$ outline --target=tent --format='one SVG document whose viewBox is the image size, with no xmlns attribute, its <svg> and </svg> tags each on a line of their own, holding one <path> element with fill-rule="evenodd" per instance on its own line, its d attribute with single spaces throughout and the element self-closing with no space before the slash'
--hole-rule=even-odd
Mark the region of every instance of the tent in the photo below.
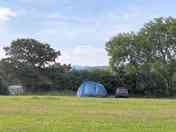
<svg viewBox="0 0 176 132">
<path fill-rule="evenodd" d="M 105 88 L 102 84 L 91 81 L 84 81 L 79 88 L 77 92 L 77 96 L 81 96 L 79 97 L 84 96 L 95 96 L 93 97 L 97 96 L 101 96 L 102 97 L 107 96 L 107 92 Z"/>
</svg>

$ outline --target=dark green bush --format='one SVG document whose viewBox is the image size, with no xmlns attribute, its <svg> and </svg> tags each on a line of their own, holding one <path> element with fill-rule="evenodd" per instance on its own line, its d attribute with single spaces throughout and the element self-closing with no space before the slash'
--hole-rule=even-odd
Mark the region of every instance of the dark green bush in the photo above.
<svg viewBox="0 0 176 132">
<path fill-rule="evenodd" d="M 8 94 L 8 86 L 6 82 L 5 83 L 5 79 L 4 81 L 1 77 L 0 80 L 0 94 Z"/>
</svg>

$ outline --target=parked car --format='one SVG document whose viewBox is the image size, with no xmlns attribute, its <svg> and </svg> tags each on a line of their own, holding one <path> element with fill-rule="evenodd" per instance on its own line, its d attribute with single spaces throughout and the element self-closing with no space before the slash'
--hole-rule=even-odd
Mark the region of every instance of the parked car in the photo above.
<svg viewBox="0 0 176 132">
<path fill-rule="evenodd" d="M 119 88 L 117 88 L 116 91 L 115 95 L 116 99 L 118 97 L 125 97 L 125 98 L 129 97 L 129 93 L 127 88 L 121 87 Z"/>
</svg>

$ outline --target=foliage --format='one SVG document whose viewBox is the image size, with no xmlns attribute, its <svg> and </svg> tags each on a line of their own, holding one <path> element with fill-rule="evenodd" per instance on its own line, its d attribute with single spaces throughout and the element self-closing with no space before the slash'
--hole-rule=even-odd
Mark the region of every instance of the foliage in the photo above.
<svg viewBox="0 0 176 132">
<path fill-rule="evenodd" d="M 1 76 L 0 79 L 0 92 L 1 96 L 3 94 L 8 94 L 8 88 L 7 84 L 3 78 Z"/>
<path fill-rule="evenodd" d="M 36 40 L 32 39 L 18 39 L 15 41 L 13 41 L 9 47 L 5 47 L 6 55 L 10 57 L 14 62 L 19 63 L 30 65 L 34 68 L 42 68 L 49 64 L 50 63 L 55 62 L 56 58 L 60 55 L 60 51 L 56 51 L 52 48 L 51 48 L 49 44 L 45 43 L 42 43 Z"/>
<path fill-rule="evenodd" d="M 10 46 L 4 48 L 8 57 L 0 61 L 0 76 L 9 84 L 24 84 L 29 92 L 42 92 L 66 90 L 76 91 L 83 80 L 90 80 L 100 82 L 105 86 L 110 94 L 115 93 L 115 89 L 122 86 L 128 88 L 130 95 L 151 96 L 176 96 L 176 19 L 169 17 L 167 18 L 157 18 L 146 24 L 137 32 L 121 33 L 114 37 L 106 43 L 106 47 L 110 60 L 110 69 L 105 69 L 89 68 L 86 70 L 75 70 L 71 68 L 71 65 L 56 63 L 56 59 L 61 55 L 60 51 L 56 51 L 55 49 L 51 48 L 49 44 L 40 42 L 33 39 L 18 39 L 12 42 Z"/>
<path fill-rule="evenodd" d="M 25 85 L 27 92 L 45 92 L 54 91 L 69 90 L 76 91 L 82 82 L 82 81 L 87 80 L 97 81 L 105 85 L 109 93 L 113 93 L 116 87 L 119 83 L 118 78 L 112 75 L 108 70 L 109 69 L 104 69 L 90 68 L 86 70 L 77 70 L 71 69 L 71 65 L 65 65 L 67 64 L 62 65 L 59 63 L 55 63 L 56 58 L 61 55 L 59 51 L 57 51 L 50 47 L 50 45 L 43 43 L 33 39 L 18 39 L 13 41 L 9 47 L 4 48 L 6 52 L 7 58 L 0 61 L 0 68 L 2 72 L 5 79 L 10 84 L 20 84 Z"/>
<path fill-rule="evenodd" d="M 68 81 L 69 83 L 70 81 L 70 85 L 69 86 L 67 82 L 67 86 L 71 87 L 72 90 L 77 90 L 80 85 L 82 82 L 82 81 L 86 80 L 90 80 L 98 82 L 103 84 L 107 89 L 109 93 L 113 93 L 115 87 L 114 83 L 116 78 L 115 77 L 111 75 L 111 72 L 107 70 L 98 69 L 94 69 L 90 70 L 74 70 L 68 73 L 67 74 L 66 76 L 68 77 Z"/>
<path fill-rule="evenodd" d="M 55 49 L 51 48 L 49 44 L 39 42 L 39 41 L 32 39 L 16 39 L 18 40 L 12 42 L 10 46 L 4 48 L 6 52 L 7 58 L 4 59 L 0 61 L 0 68 L 2 72 L 4 77 L 8 82 L 10 84 L 22 84 L 26 86 L 27 86 L 27 91 L 49 90 L 48 86 L 52 84 L 53 84 L 52 76 L 50 79 L 50 75 L 53 73 L 61 73 L 69 71 L 72 67 L 69 65 L 63 65 L 56 63 L 55 59 L 56 60 L 59 55 L 60 57 L 60 51 L 55 51 Z"/>
<path fill-rule="evenodd" d="M 134 80 L 131 84 L 131 91 L 135 94 L 139 92 L 144 95 L 151 96 L 171 96 L 175 91 L 175 87 L 173 83 L 173 76 L 176 71 L 175 65 L 176 65 L 176 25 L 176 19 L 170 17 L 168 18 L 158 18 L 144 25 L 144 27 L 137 33 L 122 33 L 116 36 L 106 44 L 106 49 L 110 58 L 110 65 L 113 72 L 117 75 L 121 71 L 123 71 L 122 78 L 133 76 Z"/>
<path fill-rule="evenodd" d="M 112 93 L 115 90 L 113 85 L 113 81 L 115 85 L 115 77 L 111 75 L 111 73 L 107 70 L 103 70 L 96 69 L 92 70 L 72 70 L 67 72 L 63 72 L 55 71 L 57 72 L 52 72 L 49 74 L 48 75 L 49 78 L 52 78 L 53 84 L 51 87 L 54 88 L 55 86 L 55 90 L 61 90 L 66 89 L 74 91 L 78 91 L 77 90 L 81 83 L 85 80 L 90 80 L 102 83 L 107 89 L 110 92 L 108 93 Z"/>
</svg>

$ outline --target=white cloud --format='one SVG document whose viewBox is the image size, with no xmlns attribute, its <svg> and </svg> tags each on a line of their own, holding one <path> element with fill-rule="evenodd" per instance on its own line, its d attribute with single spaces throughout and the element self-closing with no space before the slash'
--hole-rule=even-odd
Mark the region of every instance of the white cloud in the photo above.
<svg viewBox="0 0 176 132">
<path fill-rule="evenodd" d="M 105 49 L 101 48 L 99 48 L 87 45 L 82 45 L 72 48 L 64 48 L 66 49 L 62 50 L 62 54 L 59 60 L 59 62 L 69 64 L 75 65 L 90 66 L 101 66 L 108 65 L 108 57 L 107 57 Z"/>
<path fill-rule="evenodd" d="M 58 13 L 51 14 L 47 17 L 48 21 L 44 23 L 44 28 L 34 35 L 43 40 L 48 38 L 49 42 L 59 49 L 59 44 L 64 44 L 65 46 L 61 45 L 61 47 L 66 47 L 61 50 L 62 54 L 61 58 L 59 60 L 60 62 L 68 64 L 76 65 L 99 66 L 108 65 L 108 58 L 107 54 L 105 50 L 105 42 L 109 40 L 113 36 L 120 32 L 126 32 L 132 30 L 137 30 L 138 24 L 139 23 L 131 24 L 131 21 L 136 21 L 141 14 L 137 12 L 137 11 L 133 9 L 129 9 L 129 11 L 123 12 L 117 12 L 119 11 L 112 12 L 108 12 L 98 16 L 88 17 L 83 17 L 73 16 L 71 17 L 62 15 Z M 83 43 L 90 44 L 88 45 L 80 45 Z M 102 48 L 96 48 L 100 46 Z"/>
<path fill-rule="evenodd" d="M 7 22 L 12 18 L 10 17 L 15 17 L 16 15 L 17 14 L 13 11 L 11 10 L 13 9 L 2 7 L 0 7 L 0 31 L 1 37 L 5 35 L 3 34 L 6 34 L 8 29 L 8 23 Z M 1 40 L 2 42 L 2 37 Z"/>
<path fill-rule="evenodd" d="M 8 25 L 6 22 L 17 14 L 11 9 L 9 8 L 0 8 L 0 30 L 2 35 L 2 39 L 14 40 L 18 37 L 32 37 L 38 39 L 42 41 L 45 40 L 54 47 L 60 49 L 60 47 L 65 48 L 62 51 L 61 63 L 70 63 L 74 65 L 107 65 L 108 58 L 104 49 L 104 43 L 108 40 L 113 36 L 120 32 L 136 31 L 146 22 L 153 17 L 156 9 L 150 3 L 149 9 L 151 10 L 144 11 L 146 4 L 141 3 L 143 0 L 134 0 L 140 2 L 136 5 L 134 1 L 133 4 L 125 7 L 127 8 L 121 9 L 116 8 L 111 10 L 105 11 L 101 11 L 101 13 L 96 13 L 93 15 L 79 15 L 74 14 L 70 15 L 59 10 L 47 13 L 38 9 L 42 4 L 42 8 L 47 7 L 52 5 L 58 0 L 53 0 L 52 2 L 48 1 L 39 0 L 34 4 L 33 0 L 17 0 L 21 3 L 24 3 L 29 6 L 22 6 L 25 7 L 31 7 L 31 11 L 25 8 L 20 9 L 20 11 L 17 10 L 19 21 L 17 22 L 21 23 L 20 19 L 21 20 L 25 20 L 26 16 L 30 16 L 29 21 L 24 21 L 22 25 L 13 25 L 13 30 L 15 29 L 17 33 L 10 32 L 12 27 L 11 25 L 8 32 Z M 32 33 L 28 32 L 29 25 L 33 25 L 29 28 L 32 30 L 37 30 Z M 4 53 L 0 48 L 0 58 Z M 88 45 L 78 46 L 85 43 L 90 44 Z M 68 4 L 70 0 L 64 0 Z M 66 4 L 69 5 L 71 9 L 73 5 Z M 96 48 L 100 46 L 102 48 Z M 36 27 L 31 27 L 36 25 Z M 37 19 L 40 18 L 40 21 Z M 17 28 L 20 26 L 20 29 Z M 1 29 L 4 28 L 4 31 Z M 35 23 L 32 22 L 35 21 Z"/>
<path fill-rule="evenodd" d="M 10 17 L 12 17 L 16 16 L 16 13 L 9 8 L 0 7 L 0 21 L 6 21 L 10 19 Z"/>
</svg>

